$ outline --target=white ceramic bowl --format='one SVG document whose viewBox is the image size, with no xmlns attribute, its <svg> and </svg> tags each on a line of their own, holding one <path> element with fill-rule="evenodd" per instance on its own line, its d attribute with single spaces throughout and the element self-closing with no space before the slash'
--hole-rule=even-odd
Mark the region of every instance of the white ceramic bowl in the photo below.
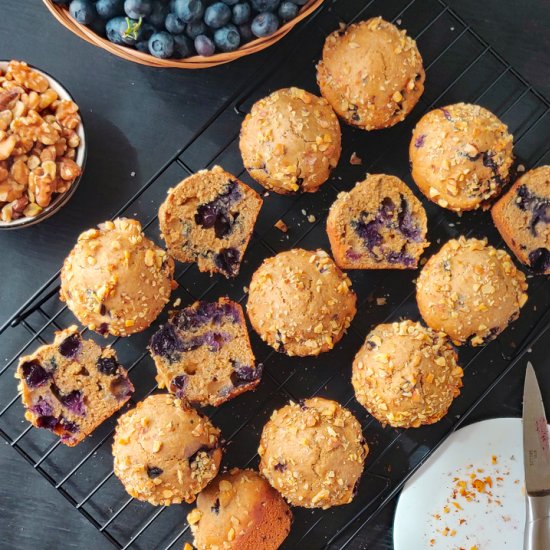
<svg viewBox="0 0 550 550">
<path fill-rule="evenodd" d="M 13 229 L 27 227 L 36 224 L 51 216 L 63 207 L 69 200 L 77 188 L 83 173 L 86 159 L 87 148 L 83 123 L 82 120 L 76 131 L 80 139 L 80 144 L 76 152 L 75 161 L 81 169 L 81 173 L 75 180 L 66 192 L 55 196 L 50 204 L 40 212 L 37 216 L 31 217 L 23 217 L 7 222 L 0 220 L 0 229 Z M 29 67 L 46 77 L 51 88 L 58 94 L 59 98 L 74 101 L 68 90 L 50 75 L 29 64 Z M 0 69 L 5 73 L 9 62 L 0 60 Z"/>
</svg>

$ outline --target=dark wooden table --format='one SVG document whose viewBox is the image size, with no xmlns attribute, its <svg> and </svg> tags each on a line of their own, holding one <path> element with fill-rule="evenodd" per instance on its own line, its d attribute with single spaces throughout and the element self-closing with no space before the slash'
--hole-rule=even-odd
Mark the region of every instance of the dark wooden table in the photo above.
<svg viewBox="0 0 550 550">
<path fill-rule="evenodd" d="M 42 226 L 24 231 L 0 233 L 0 305 L 0 324 L 10 317 L 20 304 L 58 269 L 72 242 L 81 231 L 110 216 L 222 108 L 231 97 L 260 72 L 270 56 L 277 54 L 277 48 L 225 66 L 205 71 L 158 70 L 131 64 L 90 46 L 64 29 L 47 13 L 40 0 L 0 0 L 0 58 L 25 60 L 55 75 L 73 93 L 81 108 L 89 142 L 88 163 L 81 185 L 69 206 Z M 110 548 L 104 538 L 88 523 L 37 473 L 8 445 L 0 443 L 0 549 Z M 550 98 L 550 33 L 546 27 L 550 17 L 550 4 L 534 0 L 515 2 L 511 0 L 450 0 L 449 4 L 538 90 Z M 479 417 L 520 414 L 522 381 L 515 372 L 491 394 L 479 413 Z M 394 506 L 389 504 L 380 515 L 375 527 L 357 539 L 356 548 L 391 548 L 391 526 Z M 539 364 L 548 361 L 548 341 L 543 341 L 533 352 L 533 360 Z M 550 388 L 550 376 L 544 379 L 544 388 Z"/>
</svg>

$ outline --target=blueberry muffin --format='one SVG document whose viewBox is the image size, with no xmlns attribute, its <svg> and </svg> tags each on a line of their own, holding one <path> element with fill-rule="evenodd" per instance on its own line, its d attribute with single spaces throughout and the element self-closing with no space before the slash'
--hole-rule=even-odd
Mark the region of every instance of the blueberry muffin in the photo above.
<svg viewBox="0 0 550 550">
<path fill-rule="evenodd" d="M 343 269 L 407 269 L 416 268 L 422 252 L 429 244 L 426 240 L 427 218 L 421 203 L 401 180 L 394 176 L 378 174 L 369 175 L 349 192 L 341 192 L 330 209 L 327 221 L 327 231 L 335 261 Z"/>
<path fill-rule="evenodd" d="M 431 111 L 422 117 L 414 129 L 409 149 L 412 173 L 414 181 L 427 198 L 444 208 L 460 212 L 487 206 L 487 201 L 498 195 L 509 180 L 513 159 L 512 147 L 513 139 L 506 126 L 493 114 L 479 105 L 459 103 Z"/>
<path fill-rule="evenodd" d="M 284 194 L 300 192 L 315 192 L 329 177 L 331 171 L 338 163 L 341 151 L 341 133 L 337 117 L 327 101 L 301 89 L 295 88 L 289 88 L 276 91 L 255 103 L 243 122 L 240 135 L 240 149 L 245 167 L 252 177 L 267 189 Z"/>
<path fill-rule="evenodd" d="M 264 341 L 278 351 L 291 355 L 305 356 L 314 355 L 330 350 L 341 339 L 356 313 L 356 296 L 352 289 L 350 279 L 344 275 L 324 250 L 308 251 L 301 249 L 294 249 L 266 259 L 253 275 L 250 285 L 247 310 L 252 326 Z"/>
<path fill-rule="evenodd" d="M 317 67 L 317 79 L 321 92 L 336 112 L 346 123 L 368 130 L 387 128 L 403 120 L 415 106 L 423 92 L 425 75 L 421 56 L 413 39 L 407 36 L 405 31 L 378 17 L 367 20 L 359 22 L 334 32 L 327 37 L 323 49 L 322 58 Z"/>
<path fill-rule="evenodd" d="M 263 477 L 253 470 L 240 470 L 235 468 L 226 473 L 220 475 L 208 485 L 206 489 L 199 494 L 196 508 L 189 513 L 187 518 L 194 537 L 194 546 L 199 550 L 230 549 L 237 550 L 275 550 L 279 548 L 290 531 L 292 516 L 290 509 L 282 497 Z"/>
<path fill-rule="evenodd" d="M 351 412 L 334 401 L 316 397 L 298 404 L 292 403 L 273 413 L 263 430 L 258 451 L 260 458 L 260 471 L 291 505 L 309 508 L 328 508 L 349 503 L 353 500 L 361 477 L 368 448 L 363 438 L 360 425 Z"/>
<path fill-rule="evenodd" d="M 357 400 L 378 420 L 384 425 L 388 424 L 393 427 L 408 428 L 434 423 L 445 416 L 454 398 L 459 395 L 462 384 L 463 371 L 457 363 L 457 355 L 445 334 L 423 327 L 419 322 L 405 321 L 379 325 L 370 332 L 354 360 L 352 380 Z"/>
<path fill-rule="evenodd" d="M 494 222 L 503 238 L 509 247 L 523 264 L 528 265 L 535 273 L 550 274 L 550 166 L 542 166 L 525 173 L 494 206 L 491 211 Z"/>
<path fill-rule="evenodd" d="M 172 289 L 177 285 L 173 279 L 174 262 L 166 253 L 143 235 L 140 222 L 130 219 L 120 218 L 99 225 L 97 229 L 91 229 L 81 234 L 76 244 L 64 262 L 61 272 L 61 284 L 60 297 L 83 325 L 103 335 L 125 336 L 144 330 L 155 320 L 169 299 Z"/>
<path fill-rule="evenodd" d="M 255 359 L 250 345 L 246 324 L 241 306 L 226 298 L 221 298 L 217 303 L 197 302 L 191 306 L 171 313 L 169 321 L 153 335 L 149 348 L 157 368 L 157 381 L 161 389 L 165 387 L 179 398 L 184 398 L 192 404 L 216 406 L 248 390 L 254 389 L 260 381 L 262 370 L 262 365 L 255 366 Z"/>
<path fill-rule="evenodd" d="M 15 376 L 19 379 L 26 419 L 36 427 L 48 429 L 60 437 L 61 442 L 73 447 L 94 431 L 96 427 L 122 407 L 130 398 L 134 389 L 125 369 L 118 363 L 114 349 L 102 348 L 92 340 L 83 340 L 74 325 L 62 331 L 56 332 L 54 342 L 48 345 L 43 345 L 32 354 L 20 358 Z"/>
<path fill-rule="evenodd" d="M 487 245 L 486 240 L 460 238 L 449 241 L 435 254 L 431 257 L 421 271 L 416 286 L 416 296 L 419 309 L 424 320 L 433 330 L 446 332 L 457 345 L 467 342 L 474 346 L 480 345 L 493 339 L 519 316 L 520 309 L 527 301 L 527 284 L 524 274 L 515 267 L 509 255 L 503 250 L 499 250 Z"/>
<path fill-rule="evenodd" d="M 220 446 L 220 431 L 212 425 L 208 419 L 186 405 L 182 401 L 167 394 L 157 394 L 148 397 L 131 410 L 120 417 L 114 436 L 113 450 L 114 462 L 114 472 L 131 496 L 154 505 L 168 505 L 194 501 L 197 495 L 218 473 L 222 452 Z"/>
<path fill-rule="evenodd" d="M 213 273 L 217 272 L 227 277 L 233 277 L 237 275 L 263 201 L 256 192 L 220 167 L 216 166 L 209 170 L 202 170 L 187 178 L 169 191 L 168 196 L 159 209 L 159 218 L 160 228 L 170 254 L 176 259 L 182 262 L 196 262 L 200 271 Z"/>
</svg>

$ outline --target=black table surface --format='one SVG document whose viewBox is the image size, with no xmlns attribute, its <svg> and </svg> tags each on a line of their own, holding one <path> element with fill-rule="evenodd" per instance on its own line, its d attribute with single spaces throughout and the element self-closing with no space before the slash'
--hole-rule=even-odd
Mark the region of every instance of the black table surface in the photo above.
<svg viewBox="0 0 550 550">
<path fill-rule="evenodd" d="M 256 75 L 272 53 L 263 52 L 229 65 L 201 71 L 159 70 L 128 63 L 85 43 L 60 26 L 46 11 L 40 0 L 0 0 L 0 59 L 23 59 L 55 75 L 72 92 L 80 106 L 86 126 L 89 161 L 80 187 L 68 206 L 44 225 L 27 230 L 0 233 L 0 248 L 3 257 L 0 263 L 0 324 L 10 317 L 21 303 L 57 271 L 72 242 L 81 231 L 109 217 L 164 164 L 247 82 Z M 7 444 L 0 444 L 0 549 L 110 548 L 106 540 Z M 450 0 L 449 4 L 537 89 L 550 98 L 550 34 L 546 28 L 550 17 L 550 3 L 533 0 L 521 2 L 509 0 Z M 487 398 L 476 414 L 477 418 L 520 415 L 523 369 L 516 369 Z M 379 515 L 375 527 L 358 539 L 354 548 L 391 548 L 391 528 L 394 506 L 391 502 Z M 550 369 L 541 369 L 548 360 L 548 339 L 542 339 L 532 351 L 532 358 L 538 370 L 544 395 L 550 390 Z M 507 403 L 503 414 L 502 403 Z"/>
</svg>

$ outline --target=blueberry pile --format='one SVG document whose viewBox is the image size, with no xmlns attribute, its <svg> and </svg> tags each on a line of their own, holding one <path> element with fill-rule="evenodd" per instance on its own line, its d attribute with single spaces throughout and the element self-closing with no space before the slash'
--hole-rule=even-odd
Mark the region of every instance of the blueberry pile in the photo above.
<svg viewBox="0 0 550 550">
<path fill-rule="evenodd" d="M 258 37 L 269 37 L 282 25 L 296 17 L 300 9 L 309 0 L 119 0 L 52 0 L 57 4 L 67 6 L 72 17 L 79 23 L 86 25 L 96 33 L 116 44 L 131 47 L 159 58 L 183 58 L 195 55 L 210 56 L 218 52 L 232 52 L 245 43 Z"/>
</svg>

